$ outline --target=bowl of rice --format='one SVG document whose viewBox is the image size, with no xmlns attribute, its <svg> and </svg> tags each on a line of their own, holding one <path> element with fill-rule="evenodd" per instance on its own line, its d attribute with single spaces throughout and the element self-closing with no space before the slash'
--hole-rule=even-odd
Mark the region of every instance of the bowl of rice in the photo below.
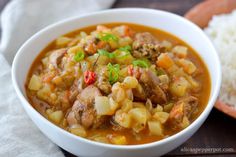
<svg viewBox="0 0 236 157">
<path fill-rule="evenodd" d="M 207 0 L 197 5 L 188 11 L 185 15 L 185 17 L 195 23 L 204 30 L 204 31 L 211 40 L 215 47 L 220 58 L 222 70 L 222 82 L 220 94 L 216 103 L 215 106 L 217 109 L 234 118 L 236 118 L 236 0 L 223 0 L 215 2 L 215 0 Z"/>
</svg>

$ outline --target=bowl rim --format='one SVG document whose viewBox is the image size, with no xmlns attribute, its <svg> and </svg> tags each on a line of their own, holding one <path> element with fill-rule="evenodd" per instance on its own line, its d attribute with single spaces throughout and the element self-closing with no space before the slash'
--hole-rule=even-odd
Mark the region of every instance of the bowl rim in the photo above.
<svg viewBox="0 0 236 157">
<path fill-rule="evenodd" d="M 180 136 L 182 136 L 191 130 L 196 126 L 205 120 L 213 107 L 215 101 L 218 95 L 220 89 L 221 79 L 221 69 L 220 65 L 219 58 L 213 46 L 210 41 L 198 26 L 178 15 L 166 11 L 150 9 L 140 8 L 120 8 L 118 9 L 109 9 L 102 11 L 95 12 L 74 17 L 63 20 L 50 25 L 44 28 L 35 34 L 26 41 L 17 52 L 14 58 L 12 66 L 12 79 L 14 88 L 17 94 L 21 101 L 22 104 L 26 112 L 26 108 L 36 116 L 41 121 L 48 125 L 53 129 L 63 134 L 68 138 L 72 138 L 88 144 L 105 148 L 118 149 L 130 150 L 137 149 L 142 149 L 154 147 L 158 145 L 163 145 L 175 140 Z M 131 14 L 134 13 L 153 14 L 153 13 L 158 14 L 164 15 L 170 17 L 175 18 L 183 22 L 190 27 L 191 27 L 200 34 L 202 34 L 202 38 L 207 42 L 206 44 L 210 47 L 212 52 L 215 53 L 216 61 L 215 59 L 216 64 L 216 68 L 219 73 L 216 80 L 216 90 L 212 91 L 212 95 L 209 99 L 207 104 L 205 108 L 199 116 L 186 128 L 175 134 L 161 140 L 149 143 L 136 145 L 117 145 L 102 143 L 94 141 L 74 135 L 63 129 L 54 124 L 41 115 L 38 111 L 35 110 L 21 91 L 19 86 L 17 82 L 16 72 L 18 63 L 22 60 L 21 56 L 25 49 L 31 42 L 31 41 L 35 40 L 40 37 L 42 33 L 69 22 L 78 20 L 82 18 L 86 18 L 91 16 L 98 15 L 116 13 L 121 13 L 123 12 L 127 12 Z"/>
</svg>

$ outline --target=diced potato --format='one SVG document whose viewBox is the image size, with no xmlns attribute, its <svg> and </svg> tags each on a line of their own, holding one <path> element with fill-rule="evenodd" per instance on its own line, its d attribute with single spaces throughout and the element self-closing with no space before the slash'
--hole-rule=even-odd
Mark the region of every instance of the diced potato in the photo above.
<svg viewBox="0 0 236 157">
<path fill-rule="evenodd" d="M 126 137 L 121 135 L 108 135 L 108 137 L 109 141 L 113 144 L 120 145 L 126 145 L 127 143 Z"/>
<path fill-rule="evenodd" d="M 43 100 L 47 100 L 50 96 L 51 92 L 50 86 L 47 84 L 45 84 L 41 89 L 37 91 L 37 97 Z"/>
<path fill-rule="evenodd" d="M 127 65 L 131 64 L 134 59 L 132 56 L 133 55 L 127 55 L 127 52 L 123 51 L 116 51 L 113 53 L 117 56 L 116 57 L 115 59 L 116 63 L 120 64 L 124 64 Z"/>
<path fill-rule="evenodd" d="M 157 120 L 162 123 L 162 124 L 166 122 L 169 116 L 169 113 L 165 112 L 156 112 L 153 116 L 153 118 Z"/>
<path fill-rule="evenodd" d="M 145 108 L 145 104 L 141 102 L 133 102 L 133 107 L 136 108 Z"/>
<path fill-rule="evenodd" d="M 129 68 L 126 67 L 122 68 L 119 72 L 119 77 L 124 78 L 128 76 L 128 69 Z"/>
<path fill-rule="evenodd" d="M 95 97 L 95 105 L 94 103 L 96 111 L 98 115 L 111 115 L 113 113 L 111 109 L 109 104 L 109 100 L 108 97 L 104 96 L 99 96 Z"/>
<path fill-rule="evenodd" d="M 115 101 L 119 103 L 120 102 L 125 99 L 125 92 L 123 88 L 122 88 L 120 83 L 118 82 L 116 83 L 112 86 L 112 97 Z"/>
<path fill-rule="evenodd" d="M 78 46 L 74 46 L 68 49 L 67 53 L 70 55 L 74 55 L 79 51 L 83 51 L 81 47 L 77 45 Z"/>
<path fill-rule="evenodd" d="M 181 97 L 185 95 L 189 86 L 189 84 L 187 80 L 183 77 L 178 78 L 180 79 L 174 81 L 170 86 L 170 92 L 174 95 L 175 95 L 179 97 Z"/>
<path fill-rule="evenodd" d="M 167 48 L 165 49 L 170 50 L 172 47 L 172 43 L 166 40 L 165 40 L 161 42 L 161 46 Z"/>
<path fill-rule="evenodd" d="M 48 118 L 53 122 L 57 124 L 59 124 L 61 121 L 63 117 L 63 112 L 61 111 L 56 111 L 51 113 L 48 115 Z"/>
<path fill-rule="evenodd" d="M 58 37 L 56 40 L 56 45 L 59 46 L 66 46 L 70 41 L 71 43 L 72 39 L 67 37 L 61 36 L 63 37 Z"/>
<path fill-rule="evenodd" d="M 113 111 L 117 110 L 118 109 L 120 105 L 116 102 L 114 101 L 112 97 L 110 97 L 109 100 L 110 109 Z"/>
<path fill-rule="evenodd" d="M 124 80 L 123 82 L 125 87 L 128 88 L 136 88 L 138 84 L 138 82 L 136 78 L 131 76 L 127 76 Z"/>
<path fill-rule="evenodd" d="M 133 105 L 133 102 L 131 100 L 127 99 L 126 99 L 122 101 L 121 104 L 122 105 L 121 108 L 122 111 L 127 112 L 131 109 L 132 109 Z"/>
<path fill-rule="evenodd" d="M 168 112 L 168 114 L 171 110 L 174 104 L 173 103 L 169 103 L 165 105 L 164 106 L 164 112 Z"/>
<path fill-rule="evenodd" d="M 146 124 L 148 116 L 147 118 L 147 111 L 145 107 L 143 108 L 134 108 L 132 109 L 128 112 L 133 120 L 137 121 L 136 122 L 141 124 L 144 125 Z"/>
<path fill-rule="evenodd" d="M 117 41 L 109 40 L 108 42 L 112 50 L 113 49 L 117 49 L 118 47 L 119 46 Z"/>
<path fill-rule="evenodd" d="M 47 115 L 49 115 L 54 111 L 51 109 L 47 109 L 46 112 Z"/>
<path fill-rule="evenodd" d="M 34 74 L 34 76 L 33 74 L 28 85 L 28 88 L 31 90 L 35 90 L 35 91 L 39 90 L 42 86 L 42 82 L 40 77 Z"/>
<path fill-rule="evenodd" d="M 186 73 L 191 74 L 193 74 L 196 70 L 197 69 L 195 65 L 190 61 L 185 59 L 179 59 L 177 63 L 182 67 L 183 67 L 183 69 Z"/>
<path fill-rule="evenodd" d="M 177 57 L 182 58 L 186 58 L 188 49 L 186 48 L 188 47 L 182 46 L 178 46 L 180 45 L 176 46 L 172 49 L 172 51 Z"/>
<path fill-rule="evenodd" d="M 161 112 L 163 111 L 163 107 L 161 105 L 157 105 L 156 107 L 152 109 L 152 113 Z"/>
<path fill-rule="evenodd" d="M 57 76 L 53 78 L 52 81 L 55 85 L 59 85 L 63 84 L 63 79 L 59 76 Z"/>
<path fill-rule="evenodd" d="M 146 107 L 148 111 L 152 111 L 153 109 L 153 105 L 150 99 L 147 99 L 146 103 L 145 104 Z"/>
<path fill-rule="evenodd" d="M 75 135 L 82 137 L 86 137 L 87 136 L 87 132 L 86 131 L 82 126 L 78 125 L 78 126 L 70 128 L 70 132 Z"/>
<path fill-rule="evenodd" d="M 170 80 L 168 76 L 169 75 L 163 74 L 165 75 L 161 75 L 157 77 L 159 78 L 161 83 L 165 84 L 169 84 Z"/>
<path fill-rule="evenodd" d="M 119 46 L 121 47 L 129 45 L 132 43 L 132 39 L 131 38 L 127 36 L 128 37 L 120 38 L 119 41 Z"/>
<path fill-rule="evenodd" d="M 137 133 L 138 133 L 143 130 L 145 129 L 146 125 L 136 122 L 135 121 L 132 125 L 132 130 Z"/>
<path fill-rule="evenodd" d="M 157 66 L 161 67 L 162 68 L 167 69 L 171 67 L 173 64 L 174 66 L 174 62 L 168 54 L 169 53 L 161 53 L 161 54 L 158 58 L 157 63 L 156 61 Z"/>
<path fill-rule="evenodd" d="M 193 90 L 194 89 L 199 89 L 200 85 L 199 83 L 190 76 L 186 75 L 185 77 L 188 81 L 190 84 Z"/>
<path fill-rule="evenodd" d="M 150 133 L 154 135 L 163 136 L 163 131 L 162 124 L 158 121 L 148 121 L 148 125 Z"/>
<path fill-rule="evenodd" d="M 126 89 L 125 92 L 127 100 L 128 99 L 132 101 L 133 101 L 134 97 L 133 94 L 132 89 Z"/>
<path fill-rule="evenodd" d="M 89 62 L 94 63 L 97 60 L 97 65 L 107 65 L 109 63 L 110 59 L 107 56 L 101 55 L 99 56 L 99 58 L 98 58 L 98 54 L 96 53 L 96 54 L 89 56 L 86 58 L 88 62 L 89 61 Z M 97 58 L 99 59 L 97 60 Z"/>
<path fill-rule="evenodd" d="M 115 121 L 121 126 L 126 128 L 130 128 L 131 126 L 131 116 L 125 112 L 121 111 L 123 110 L 118 110 L 115 115 Z"/>
</svg>

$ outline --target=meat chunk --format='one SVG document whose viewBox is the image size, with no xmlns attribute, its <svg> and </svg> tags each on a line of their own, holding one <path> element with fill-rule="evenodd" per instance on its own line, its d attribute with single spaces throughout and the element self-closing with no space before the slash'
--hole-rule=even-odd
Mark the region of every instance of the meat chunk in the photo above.
<svg viewBox="0 0 236 157">
<path fill-rule="evenodd" d="M 92 85 L 90 85 L 81 91 L 81 93 L 77 96 L 77 100 L 74 103 L 72 107 L 72 110 L 68 113 L 67 120 L 67 121 L 70 127 L 76 124 L 80 124 L 86 128 L 90 128 L 91 127 L 96 128 L 100 126 L 105 120 L 107 118 L 97 116 L 96 112 L 93 105 L 96 96 L 101 96 L 101 93 L 98 88 Z"/>
<path fill-rule="evenodd" d="M 157 39 L 151 34 L 147 32 L 143 32 L 145 33 L 137 33 L 135 36 L 135 38 L 132 46 L 133 48 L 133 56 L 137 58 L 141 58 L 146 57 L 150 58 L 150 59 L 155 61 L 159 55 L 160 53 L 160 45 Z"/>
<path fill-rule="evenodd" d="M 93 85 L 90 85 L 88 86 L 83 90 L 82 91 L 78 96 L 79 99 L 88 105 L 93 105 L 94 101 L 95 101 L 95 97 L 97 96 L 101 96 L 102 95 L 99 89 Z"/>
<path fill-rule="evenodd" d="M 181 98 L 178 102 L 174 104 L 173 108 L 171 110 L 169 115 L 168 122 L 174 129 L 180 129 L 186 127 L 186 124 L 183 123 L 189 123 L 189 120 L 194 112 L 196 112 L 196 111 L 198 104 L 198 100 L 197 98 L 192 96 L 188 96 L 188 97 Z"/>
<path fill-rule="evenodd" d="M 66 54 L 67 50 L 63 48 L 64 49 L 59 49 L 52 52 L 49 57 L 49 63 L 51 64 L 56 68 L 58 68 L 59 63 L 60 65 L 61 60 L 65 54 Z"/>
<path fill-rule="evenodd" d="M 105 65 L 98 73 L 98 78 L 97 85 L 98 87 L 103 93 L 108 94 L 111 92 L 111 84 L 109 82 L 108 77 L 107 68 Z"/>
<path fill-rule="evenodd" d="M 159 79 L 152 71 L 148 70 L 144 70 L 141 75 L 139 80 L 142 87 L 146 96 L 146 98 L 148 98 L 154 103 L 158 104 L 162 104 L 167 102 L 167 98 L 166 94 L 160 86 L 160 81 Z"/>
<path fill-rule="evenodd" d="M 75 100 L 77 96 L 82 90 L 84 86 L 84 82 L 83 77 L 80 77 L 80 79 L 76 79 L 73 84 L 70 88 L 69 101 L 73 103 Z"/>
<path fill-rule="evenodd" d="M 84 48 L 84 49 L 86 52 L 87 53 L 90 55 L 92 55 L 96 53 L 97 51 L 97 45 L 96 45 L 98 41 L 97 41 L 96 37 L 89 35 L 87 36 L 81 40 L 80 44 L 79 45 Z"/>
</svg>

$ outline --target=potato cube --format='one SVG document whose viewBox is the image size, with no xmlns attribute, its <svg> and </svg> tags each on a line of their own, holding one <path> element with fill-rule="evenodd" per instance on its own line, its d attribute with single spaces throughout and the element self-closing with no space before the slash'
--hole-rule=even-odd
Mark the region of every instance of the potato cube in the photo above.
<svg viewBox="0 0 236 157">
<path fill-rule="evenodd" d="M 131 109 L 128 113 L 130 114 L 132 119 L 136 121 L 136 122 L 141 124 L 144 125 L 145 125 L 148 117 L 147 116 L 147 111 L 145 107 L 143 108 L 135 108 Z"/>
<path fill-rule="evenodd" d="M 153 118 L 157 120 L 162 123 L 162 124 L 166 122 L 169 116 L 169 113 L 165 112 L 156 112 L 153 116 Z"/>
<path fill-rule="evenodd" d="M 59 124 L 61 121 L 63 117 L 63 112 L 61 111 L 57 111 L 50 113 L 48 116 L 49 119 L 56 124 Z"/>
<path fill-rule="evenodd" d="M 86 137 L 87 135 L 87 133 L 85 129 L 81 126 L 75 126 L 77 127 L 70 128 L 70 132 L 75 135 L 82 137 Z"/>
<path fill-rule="evenodd" d="M 42 86 L 42 82 L 40 77 L 34 74 L 34 76 L 33 74 L 28 85 L 28 88 L 31 90 L 35 90 L 35 91 L 39 90 Z"/>
<path fill-rule="evenodd" d="M 162 124 L 158 121 L 148 121 L 148 125 L 150 133 L 154 135 L 163 136 L 163 131 Z"/>
<path fill-rule="evenodd" d="M 95 98 L 95 108 L 98 115 L 111 115 L 113 113 L 111 109 L 109 104 L 109 100 L 108 97 L 104 96 L 98 96 L 96 97 Z"/>
<path fill-rule="evenodd" d="M 126 145 L 127 143 L 126 137 L 121 135 L 108 135 L 108 137 L 109 141 L 113 144 L 120 145 Z"/>
</svg>

